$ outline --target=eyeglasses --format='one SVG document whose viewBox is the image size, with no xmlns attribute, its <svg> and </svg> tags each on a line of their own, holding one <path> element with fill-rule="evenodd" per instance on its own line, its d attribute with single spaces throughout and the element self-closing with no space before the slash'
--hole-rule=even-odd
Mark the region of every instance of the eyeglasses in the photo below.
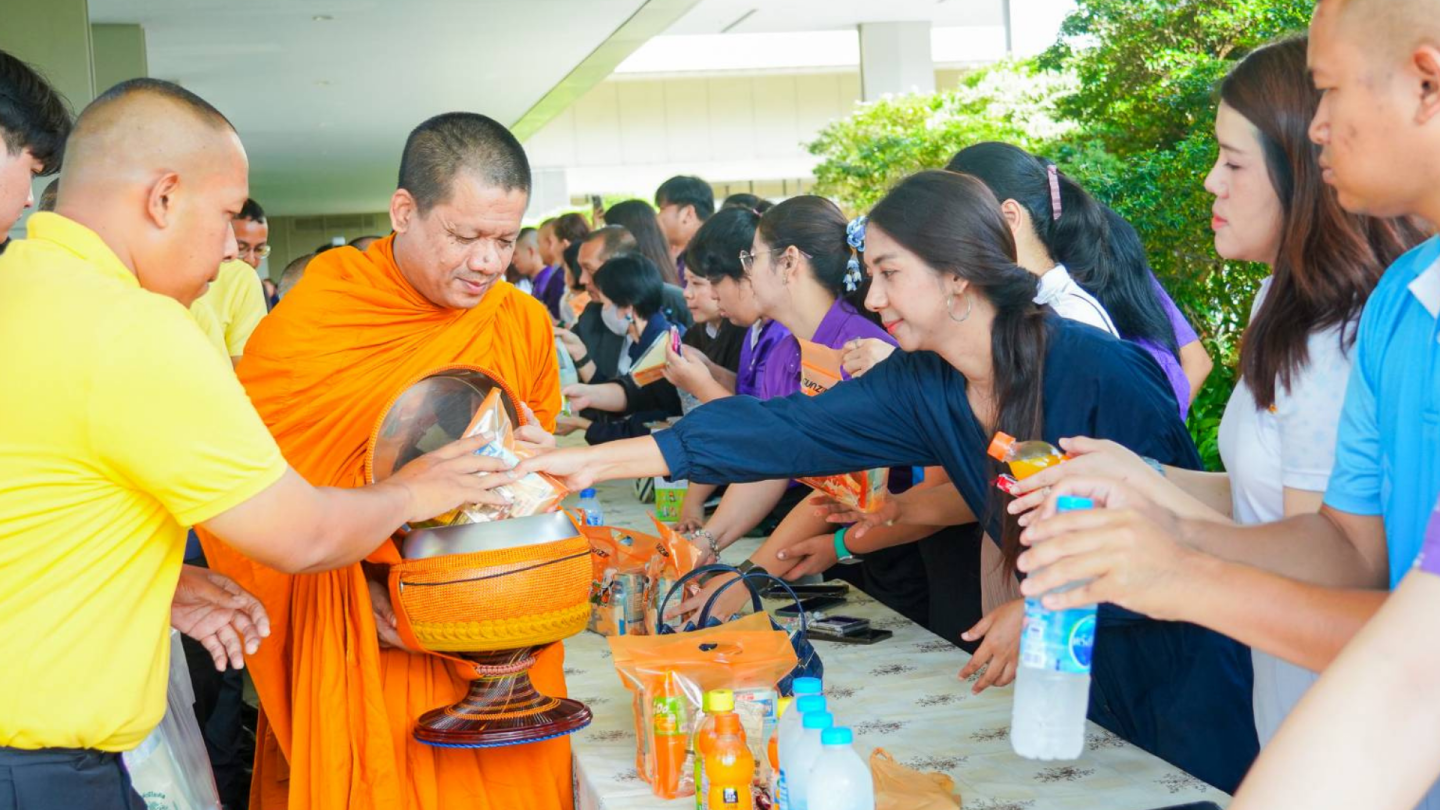
<svg viewBox="0 0 1440 810">
<path fill-rule="evenodd" d="M 253 253 L 256 257 L 263 259 L 269 256 L 272 250 L 271 245 L 265 244 L 257 246 L 250 246 L 240 242 L 238 248 L 238 252 L 241 256 Z"/>
<path fill-rule="evenodd" d="M 769 253 L 782 252 L 774 249 L 754 252 L 743 250 L 739 252 L 738 257 L 741 263 L 743 269 L 746 273 L 750 272 L 757 256 Z M 809 253 L 797 249 L 797 252 L 808 260 L 813 258 Z"/>
</svg>

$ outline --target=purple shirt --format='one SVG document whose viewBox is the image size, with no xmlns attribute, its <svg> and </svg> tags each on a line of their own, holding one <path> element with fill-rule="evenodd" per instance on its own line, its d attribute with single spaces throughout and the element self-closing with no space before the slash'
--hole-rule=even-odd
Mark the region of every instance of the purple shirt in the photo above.
<svg viewBox="0 0 1440 810">
<path fill-rule="evenodd" d="M 1191 394 L 1189 382 L 1176 356 L 1163 346 L 1149 340 L 1141 339 L 1134 342 L 1147 351 L 1156 360 L 1170 384 L 1180 406 L 1180 414 L 1183 420 L 1187 416 Z M 1166 313 L 1176 339 L 1176 347 L 1183 347 L 1198 340 L 1198 336 L 1158 280 L 1151 274 L 1150 279 L 1157 297 Z"/>
<path fill-rule="evenodd" d="M 1440 575 L 1440 504 L 1437 504 L 1436 511 L 1433 511 L 1423 538 L 1423 546 L 1415 562 L 1414 567 L 1429 574 Z"/>
<path fill-rule="evenodd" d="M 565 290 L 565 271 L 557 265 L 547 265 L 534 277 L 532 294 L 545 304 L 553 319 L 559 319 L 559 309 Z"/>
<path fill-rule="evenodd" d="M 789 330 L 780 323 L 768 320 L 759 330 L 759 338 L 755 339 L 752 327 L 743 338 L 740 352 L 739 367 L 737 371 L 737 395 L 759 396 L 759 387 L 770 356 L 778 343 L 791 337 Z"/>
<path fill-rule="evenodd" d="M 859 338 L 876 338 L 895 346 L 894 340 L 884 329 L 868 319 L 844 299 L 837 299 L 815 330 L 812 342 L 840 350 L 848 340 Z M 757 397 L 763 399 L 787 396 L 800 391 L 801 350 L 798 341 L 787 332 L 786 338 L 775 346 L 766 362 Z M 841 371 L 844 379 L 850 378 Z"/>
</svg>

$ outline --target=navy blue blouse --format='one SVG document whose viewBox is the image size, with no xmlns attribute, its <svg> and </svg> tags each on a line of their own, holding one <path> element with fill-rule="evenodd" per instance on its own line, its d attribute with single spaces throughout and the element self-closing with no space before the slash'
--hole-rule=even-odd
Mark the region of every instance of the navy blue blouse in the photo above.
<svg viewBox="0 0 1440 810">
<path fill-rule="evenodd" d="M 673 476 L 710 484 L 830 474 L 883 466 L 943 465 L 974 514 L 987 520 L 990 537 L 999 540 L 1001 516 L 991 503 L 995 468 L 985 455 L 990 439 L 967 403 L 965 377 L 935 353 L 896 353 L 861 377 L 813 398 L 802 394 L 766 401 L 740 396 L 717 400 L 694 410 L 674 428 L 654 435 Z M 1225 791 L 1233 791 L 1258 751 L 1251 707 L 1252 674 L 1248 650 L 1237 642 L 1195 625 L 1151 620 L 1110 605 L 1102 605 L 1095 649 L 1089 717 L 1100 725 Z M 1045 363 L 1042 436 L 1045 441 L 1080 435 L 1113 440 L 1138 453 L 1177 467 L 1198 469 L 1201 464 L 1166 376 L 1144 350 L 1086 325 L 1052 316 Z"/>
<path fill-rule="evenodd" d="M 931 352 L 897 352 L 862 376 L 814 397 L 801 394 L 765 401 L 744 397 L 724 398 L 696 409 L 671 430 L 655 435 L 673 477 L 706 483 L 727 483 L 832 474 L 884 466 L 943 466 L 976 516 L 991 516 L 989 531 L 998 540 L 1000 517 L 989 510 L 994 471 L 985 452 L 991 440 L 969 406 L 964 375 Z M 1143 350 L 1086 325 L 1051 315 L 1043 385 L 1044 430 L 1039 438 L 1054 443 L 1063 437 L 1086 436 L 1114 440 L 1136 452 L 1172 466 L 1198 470 L 1201 463 L 1165 376 Z"/>
</svg>

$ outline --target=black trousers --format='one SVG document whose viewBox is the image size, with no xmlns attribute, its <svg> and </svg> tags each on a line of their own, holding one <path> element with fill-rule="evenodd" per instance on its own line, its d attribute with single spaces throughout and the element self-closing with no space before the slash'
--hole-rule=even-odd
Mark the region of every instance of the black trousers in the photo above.
<svg viewBox="0 0 1440 810">
<path fill-rule="evenodd" d="M 0 747 L 0 810 L 145 810 L 146 804 L 134 790 L 119 754 L 80 749 L 50 749 L 28 750 Z"/>
</svg>

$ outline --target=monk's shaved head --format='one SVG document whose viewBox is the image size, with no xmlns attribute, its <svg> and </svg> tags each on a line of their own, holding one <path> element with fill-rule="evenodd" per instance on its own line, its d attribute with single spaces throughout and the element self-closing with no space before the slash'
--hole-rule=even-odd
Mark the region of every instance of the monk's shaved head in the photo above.
<svg viewBox="0 0 1440 810">
<path fill-rule="evenodd" d="M 92 102 L 81 114 L 67 144 L 56 211 L 94 230 L 135 274 L 144 288 L 188 303 L 204 293 L 222 261 L 236 257 L 235 239 L 229 222 L 246 202 L 248 164 L 238 136 L 229 121 L 209 103 L 177 85 L 153 79 L 135 79 L 115 86 Z"/>
<path fill-rule="evenodd" d="M 530 167 L 522 146 L 509 130 L 489 117 L 474 113 L 455 112 L 435 116 L 415 128 L 407 140 L 401 160 L 398 188 L 408 191 L 422 214 L 450 198 L 453 181 L 463 173 L 470 174 L 484 183 L 504 191 L 520 190 L 528 195 L 531 187 Z"/>
</svg>

